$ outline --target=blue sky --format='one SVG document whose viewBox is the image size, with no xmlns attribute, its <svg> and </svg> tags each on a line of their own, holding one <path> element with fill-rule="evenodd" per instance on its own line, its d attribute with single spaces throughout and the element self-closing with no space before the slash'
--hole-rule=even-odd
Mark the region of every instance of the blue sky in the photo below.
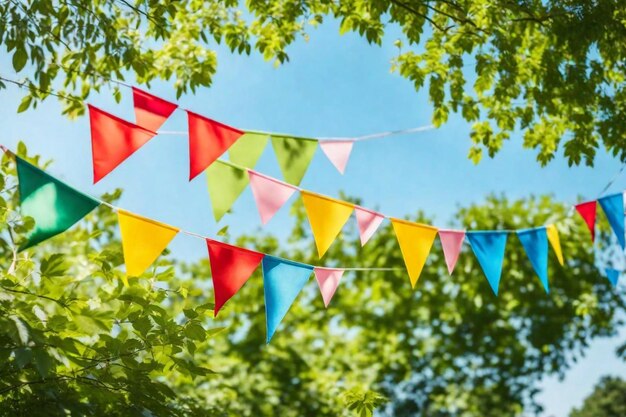
<svg viewBox="0 0 626 417">
<path fill-rule="evenodd" d="M 432 110 L 425 92 L 416 93 L 410 82 L 390 72 L 390 61 L 396 53 L 393 33 L 387 37 L 383 47 L 371 46 L 355 35 L 338 36 L 338 23 L 330 21 L 313 31 L 309 42 L 299 41 L 288 50 L 292 62 L 278 68 L 258 57 L 235 56 L 218 47 L 219 66 L 213 85 L 178 100 L 181 106 L 240 128 L 283 132 L 306 136 L 357 136 L 376 132 L 429 125 Z M 301 186 L 306 189 L 336 197 L 340 191 L 362 198 L 364 206 L 398 217 L 421 210 L 436 219 L 438 225 L 448 225 L 457 207 L 481 201 L 490 193 L 504 193 L 511 198 L 550 193 L 563 202 L 576 202 L 579 195 L 593 199 L 620 168 L 620 162 L 599 151 L 594 168 L 570 167 L 560 156 L 547 167 L 541 168 L 535 160 L 535 151 L 523 150 L 519 136 L 508 142 L 495 159 L 484 159 L 477 167 L 466 158 L 470 144 L 469 127 L 459 116 L 451 115 L 449 123 L 437 130 L 356 144 L 345 174 L 341 177 L 319 149 Z M 249 189 L 236 203 L 231 214 L 215 225 L 203 175 L 188 183 L 188 150 L 185 136 L 158 136 L 97 185 L 92 185 L 88 118 L 71 121 L 60 115 L 60 106 L 52 100 L 18 116 L 15 112 L 23 92 L 10 85 L 2 94 L 1 118 L 4 132 L 2 143 L 13 149 L 21 138 L 32 151 L 55 161 L 49 172 L 82 190 L 95 195 L 121 186 L 126 191 L 119 205 L 129 210 L 199 233 L 210 236 L 227 223 L 234 233 L 261 231 L 260 223 Z M 569 371 L 564 381 L 549 378 L 540 399 L 546 406 L 545 417 L 565 417 L 572 406 L 579 405 L 602 374 L 626 375 L 626 364 L 615 359 L 614 350 L 620 338 L 595 342 L 586 358 Z M 92 104 L 130 120 L 134 118 L 130 91 L 125 89 L 123 102 L 117 105 L 107 93 L 91 98 Z M 171 246 L 174 256 L 192 260 L 206 256 L 206 247 L 202 241 L 179 235 Z M 291 228 L 288 210 L 283 209 L 264 230 L 284 237 Z M 280 173 L 269 146 L 256 169 L 280 179 Z M 153 84 L 151 92 L 174 101 L 173 81 Z M 186 130 L 185 112 L 176 112 L 162 129 L 167 130 Z M 0 74 L 9 78 L 17 77 L 6 63 L 0 63 Z M 617 192 L 626 188 L 626 175 L 618 179 L 610 191 Z M 364 266 L 356 258 L 354 266 Z"/>
</svg>

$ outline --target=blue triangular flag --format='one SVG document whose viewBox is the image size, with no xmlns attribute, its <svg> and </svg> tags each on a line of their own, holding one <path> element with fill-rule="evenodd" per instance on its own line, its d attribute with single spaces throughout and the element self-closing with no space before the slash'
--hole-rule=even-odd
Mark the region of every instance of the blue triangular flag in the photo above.
<svg viewBox="0 0 626 417">
<path fill-rule="evenodd" d="M 546 293 L 549 293 L 548 274 L 548 240 L 545 226 L 531 229 L 518 230 L 517 234 L 535 271 L 543 284 Z"/>
<path fill-rule="evenodd" d="M 626 248 L 625 234 L 624 219 L 625 215 L 624 210 L 624 205 L 623 194 L 619 193 L 601 198 L 598 200 L 613 230 L 617 237 L 622 249 Z"/>
<path fill-rule="evenodd" d="M 508 232 L 504 231 L 468 231 L 466 235 L 473 251 L 478 260 L 481 267 L 494 293 L 497 297 L 505 250 Z"/>
<path fill-rule="evenodd" d="M 307 265 L 267 255 L 262 259 L 262 266 L 264 281 L 264 289 L 266 316 L 267 339 L 266 340 L 268 344 L 275 331 L 289 309 L 291 305 L 303 287 L 310 277 L 313 270 L 313 266 Z"/>
<path fill-rule="evenodd" d="M 621 271 L 610 268 L 606 268 L 605 270 L 607 278 L 611 283 L 614 288 L 617 284 L 620 276 L 620 272 Z"/>
</svg>

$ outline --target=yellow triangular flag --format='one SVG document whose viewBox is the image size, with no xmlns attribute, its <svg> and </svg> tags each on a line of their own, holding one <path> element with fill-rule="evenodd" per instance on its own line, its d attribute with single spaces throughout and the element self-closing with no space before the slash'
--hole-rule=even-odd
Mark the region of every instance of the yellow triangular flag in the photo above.
<svg viewBox="0 0 626 417">
<path fill-rule="evenodd" d="M 302 191 L 301 193 L 304 204 L 312 230 L 318 252 L 320 258 L 323 256 L 335 239 L 350 216 L 354 208 L 352 204 L 322 196 L 317 195 Z"/>
<path fill-rule="evenodd" d="M 438 229 L 431 226 L 395 219 L 391 219 L 392 224 L 406 265 L 412 287 L 414 288 L 421 273 L 434 241 L 437 235 Z"/>
<path fill-rule="evenodd" d="M 546 225 L 546 231 L 548 239 L 555 253 L 560 264 L 563 266 L 564 264 L 563 256 L 560 241 L 558 230 L 554 224 Z"/>
<path fill-rule="evenodd" d="M 135 277 L 143 274 L 148 267 L 153 263 L 179 231 L 179 229 L 166 224 L 142 217 L 124 210 L 118 210 L 118 221 L 120 226 L 124 256 L 126 267 L 127 275 Z"/>
</svg>

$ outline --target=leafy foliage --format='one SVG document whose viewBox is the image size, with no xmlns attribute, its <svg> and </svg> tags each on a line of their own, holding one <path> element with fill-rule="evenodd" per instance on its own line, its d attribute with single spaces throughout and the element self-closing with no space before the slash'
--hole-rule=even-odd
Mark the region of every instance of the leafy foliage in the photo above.
<svg viewBox="0 0 626 417">
<path fill-rule="evenodd" d="M 570 413 L 570 417 L 610 417 L 626 415 L 626 381 L 616 377 L 605 376 L 599 382 L 590 396 L 585 399 L 583 406 L 579 409 L 575 409 Z"/>
<path fill-rule="evenodd" d="M 539 163 L 547 164 L 561 145 L 570 164 L 592 164 L 597 150 L 602 146 L 626 162 L 625 127 L 626 109 L 626 11 L 621 0 L 549 0 L 437 0 L 428 2 L 413 0 L 248 0 L 243 9 L 236 1 L 62 0 L 41 0 L 26 2 L 9 0 L 0 4 L 0 42 L 8 49 L 16 72 L 31 71 L 24 84 L 31 90 L 18 107 L 22 112 L 47 96 L 51 86 L 62 82 L 67 115 L 82 114 L 82 102 L 71 98 L 84 99 L 112 78 L 123 79 L 129 70 L 139 83 L 174 78 L 178 95 L 210 84 L 217 67 L 215 44 L 226 44 L 232 52 L 249 54 L 254 50 L 279 64 L 288 61 L 287 46 L 329 17 L 340 20 L 340 33 L 356 32 L 373 44 L 382 45 L 386 29 L 400 26 L 403 37 L 393 42 L 400 50 L 391 68 L 412 82 L 417 91 L 426 86 L 434 108 L 433 123 L 444 124 L 451 112 L 459 113 L 472 124 L 470 158 L 478 162 L 485 151 L 493 157 L 516 130 L 522 129 L 526 148 L 536 149 Z M 119 86 L 113 85 L 113 94 L 120 99 Z"/>
</svg>

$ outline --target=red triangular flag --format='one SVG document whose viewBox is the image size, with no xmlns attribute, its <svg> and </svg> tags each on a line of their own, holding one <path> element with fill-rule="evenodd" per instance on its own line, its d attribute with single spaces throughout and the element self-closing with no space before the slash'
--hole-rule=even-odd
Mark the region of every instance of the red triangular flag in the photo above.
<svg viewBox="0 0 626 417">
<path fill-rule="evenodd" d="M 155 132 L 143 128 L 105 112 L 88 104 L 89 111 L 91 134 L 94 181 L 96 183 L 114 169 L 155 135 Z"/>
<path fill-rule="evenodd" d="M 215 300 L 214 316 L 217 316 L 219 310 L 245 283 L 263 259 L 264 254 L 257 252 L 215 241 L 206 238 L 208 249 L 214 290 Z"/>
<path fill-rule="evenodd" d="M 175 104 L 143 91 L 132 86 L 133 95 L 133 99 L 136 121 L 137 125 L 149 130 L 156 132 L 173 112 L 178 106 Z"/>
<path fill-rule="evenodd" d="M 191 112 L 187 111 L 188 115 L 189 133 L 190 174 L 190 180 L 194 178 L 202 172 L 225 152 L 240 137 L 245 133 L 235 128 L 226 125 Z"/>
<path fill-rule="evenodd" d="M 589 229 L 591 233 L 591 238 L 593 242 L 595 239 L 595 230 L 596 208 L 596 201 L 591 201 L 576 205 L 575 207 L 578 212 L 584 220 Z"/>
</svg>

